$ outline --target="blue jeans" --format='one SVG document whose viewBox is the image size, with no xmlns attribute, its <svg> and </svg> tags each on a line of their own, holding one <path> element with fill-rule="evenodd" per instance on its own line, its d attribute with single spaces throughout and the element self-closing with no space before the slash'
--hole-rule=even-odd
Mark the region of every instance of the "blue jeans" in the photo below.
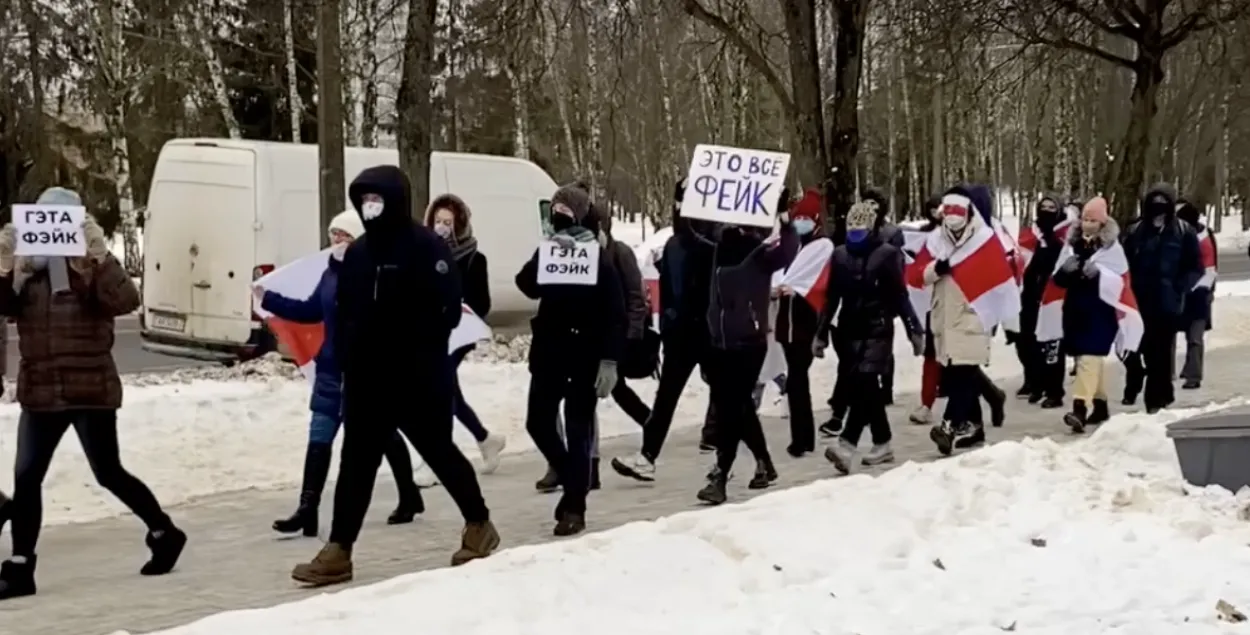
<svg viewBox="0 0 1250 635">
<path fill-rule="evenodd" d="M 341 419 L 339 418 L 313 411 L 312 413 L 309 428 L 309 444 L 332 444 L 334 441 L 341 426 Z"/>
<path fill-rule="evenodd" d="M 470 407 L 464 397 L 458 377 L 458 367 L 473 347 L 463 347 L 452 354 L 453 372 L 453 415 L 472 435 L 479 444 L 488 438 L 489 433 L 484 427 L 474 410 Z"/>
</svg>

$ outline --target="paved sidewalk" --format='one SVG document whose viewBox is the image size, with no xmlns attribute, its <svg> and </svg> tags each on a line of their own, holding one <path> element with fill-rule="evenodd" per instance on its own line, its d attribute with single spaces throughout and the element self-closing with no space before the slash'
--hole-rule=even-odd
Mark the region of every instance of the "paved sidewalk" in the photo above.
<svg viewBox="0 0 1250 635">
<path fill-rule="evenodd" d="M 318 592 L 298 589 L 288 578 L 291 566 L 314 555 L 321 543 L 312 539 L 277 539 L 268 527 L 274 518 L 289 512 L 298 497 L 294 490 L 243 492 L 215 497 L 172 509 L 172 515 L 191 537 L 178 571 L 164 578 L 146 579 L 136 573 L 145 556 L 142 528 L 132 516 L 46 529 L 41 543 L 40 596 L 0 604 L 0 635 L 101 635 L 124 629 L 136 634 L 171 627 L 224 610 L 262 607 L 307 597 Z M 383 521 L 396 501 L 390 478 L 382 478 L 356 553 L 357 584 L 374 582 L 408 572 L 445 566 L 458 541 L 461 521 L 443 489 L 427 490 L 427 514 L 412 526 L 386 527 Z M 697 508 L 694 493 L 701 485 L 711 458 L 697 454 L 697 428 L 674 431 L 660 464 L 659 481 L 649 486 L 620 478 L 605 465 L 604 489 L 592 495 L 589 519 L 591 532 Z M 551 541 L 551 513 L 557 497 L 535 493 L 531 484 L 543 471 L 543 464 L 534 452 L 507 456 L 499 472 L 481 480 L 506 547 Z M 1230 399 L 1243 393 L 1250 345 L 1214 351 L 1208 355 L 1209 380 L 1201 392 L 1178 391 L 1178 407 Z M 781 478 L 778 487 L 791 487 L 836 474 L 820 454 L 795 460 L 784 453 L 789 429 L 783 420 L 772 419 L 765 422 Z M 1046 411 L 1010 399 L 1006 427 L 988 430 L 992 441 L 1051 435 L 1070 438 L 1061 422 L 1062 411 Z M 899 405 L 891 409 L 899 461 L 937 459 L 925 428 L 906 423 L 906 414 L 916 402 L 915 394 L 899 394 Z M 625 437 L 603 443 L 604 457 L 636 451 L 638 437 Z M 745 477 L 731 483 L 731 500 L 742 501 L 755 494 L 745 490 Z M 743 450 L 740 472 L 751 470 L 749 455 Z M 1000 384 L 1010 393 L 1019 385 L 1018 378 Z M 1119 392 L 1118 371 L 1112 395 Z"/>
</svg>

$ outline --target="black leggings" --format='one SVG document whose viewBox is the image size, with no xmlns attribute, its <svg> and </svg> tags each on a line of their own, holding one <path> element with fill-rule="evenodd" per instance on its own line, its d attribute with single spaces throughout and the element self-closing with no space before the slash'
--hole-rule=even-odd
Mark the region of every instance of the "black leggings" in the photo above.
<svg viewBox="0 0 1250 635">
<path fill-rule="evenodd" d="M 536 372 L 531 374 L 526 413 L 526 428 L 535 445 L 558 475 L 563 491 L 558 510 L 582 514 L 586 512 L 586 499 L 590 484 L 593 448 L 595 440 L 595 417 L 598 400 L 593 385 L 582 378 L 572 379 L 561 374 Z M 560 438 L 557 426 L 557 417 L 562 402 L 564 411 L 564 441 Z"/>
<path fill-rule="evenodd" d="M 731 350 L 711 349 L 708 354 L 707 375 L 710 391 L 710 399 L 715 408 L 716 424 L 717 463 L 723 474 L 729 475 L 736 457 L 740 442 L 745 444 L 758 462 L 771 461 L 761 422 L 753 403 L 751 393 L 758 379 L 766 354 L 766 347 L 759 346 L 745 349 Z"/>
<path fill-rule="evenodd" d="M 395 398 L 379 399 L 376 393 L 357 396 L 356 400 L 370 404 L 368 408 L 348 408 L 343 426 L 344 438 L 334 499 L 334 513 L 329 541 L 349 548 L 356 542 L 370 504 L 378 470 L 385 451 L 394 442 L 396 429 L 402 432 L 433 472 L 458 507 L 466 523 L 484 522 L 490 517 L 473 467 L 453 441 L 453 391 L 449 382 L 446 386 L 430 386 L 418 394 L 400 396 L 421 405 L 414 411 L 407 402 L 398 402 Z"/>
<path fill-rule="evenodd" d="M 23 411 L 19 422 L 13 501 L 12 547 L 14 555 L 28 557 L 35 555 L 42 522 L 42 484 L 59 443 L 67 430 L 73 426 L 97 482 L 112 493 L 153 531 L 169 529 L 172 524 L 151 491 L 144 483 L 124 469 L 120 462 L 116 410 L 102 409 L 39 413 Z"/>
<path fill-rule="evenodd" d="M 873 445 L 883 445 L 891 441 L 892 434 L 886 410 L 887 393 L 884 384 L 885 378 L 882 374 L 851 372 L 846 375 L 839 375 L 839 381 L 844 381 L 849 390 L 855 395 L 846 417 L 845 425 L 840 435 L 843 440 L 853 446 L 857 446 L 864 429 L 869 428 Z"/>
</svg>

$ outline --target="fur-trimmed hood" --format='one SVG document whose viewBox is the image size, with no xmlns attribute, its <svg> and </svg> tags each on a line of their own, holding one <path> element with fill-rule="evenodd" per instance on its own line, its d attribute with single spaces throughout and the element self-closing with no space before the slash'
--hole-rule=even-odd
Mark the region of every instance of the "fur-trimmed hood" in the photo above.
<svg viewBox="0 0 1250 635">
<path fill-rule="evenodd" d="M 471 210 L 463 199 L 453 194 L 447 193 L 434 198 L 427 208 L 425 215 L 425 225 L 432 228 L 434 224 L 434 217 L 437 210 L 442 209 L 447 209 L 453 212 L 454 234 L 457 243 L 463 242 L 469 238 L 473 237 L 473 230 L 471 220 Z"/>
<path fill-rule="evenodd" d="M 1098 236 L 1100 243 L 1100 248 L 1104 249 L 1116 243 L 1119 238 L 1120 229 L 1117 223 L 1113 218 L 1109 218 L 1100 230 Z M 1083 239 L 1083 233 L 1079 225 L 1079 217 L 1076 221 L 1076 223 L 1068 233 L 1068 244 L 1076 248 Z"/>
</svg>

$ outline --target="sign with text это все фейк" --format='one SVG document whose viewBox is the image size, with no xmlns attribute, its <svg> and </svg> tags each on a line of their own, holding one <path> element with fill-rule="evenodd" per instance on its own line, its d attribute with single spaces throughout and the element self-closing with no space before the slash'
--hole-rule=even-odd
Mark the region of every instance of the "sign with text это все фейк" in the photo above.
<svg viewBox="0 0 1250 635">
<path fill-rule="evenodd" d="M 681 217 L 739 225 L 773 228 L 778 200 L 782 192 L 790 158 L 787 153 L 700 144 L 696 146 L 688 174 L 681 209 Z"/>
<path fill-rule="evenodd" d="M 542 241 L 538 248 L 538 266 L 537 281 L 539 285 L 595 285 L 598 281 L 600 246 L 598 242 L 579 242 L 564 246 L 557 240 Z"/>
<path fill-rule="evenodd" d="M 83 226 L 86 214 L 85 207 L 70 205 L 13 205 L 12 218 L 17 237 L 15 256 L 45 256 L 80 257 L 86 254 L 86 246 Z"/>
</svg>

